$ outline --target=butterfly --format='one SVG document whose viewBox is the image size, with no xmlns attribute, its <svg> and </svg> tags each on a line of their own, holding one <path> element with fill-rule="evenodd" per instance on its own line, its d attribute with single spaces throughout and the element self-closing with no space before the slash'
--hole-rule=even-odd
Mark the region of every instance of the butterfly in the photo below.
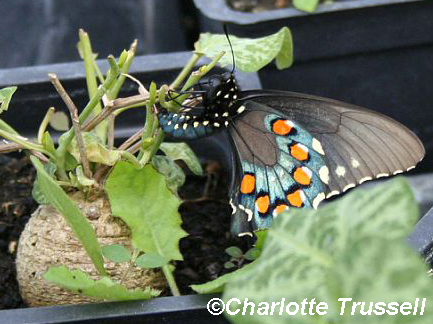
<svg viewBox="0 0 433 324">
<path fill-rule="evenodd" d="M 253 231 L 269 227 L 276 216 L 292 208 L 317 207 L 323 200 L 344 192 L 366 181 L 398 174 L 412 169 L 424 156 L 425 150 L 419 138 L 402 124 L 380 113 L 347 103 L 311 95 L 285 91 L 265 90 L 240 91 L 232 72 L 211 77 L 205 89 L 198 92 L 202 103 L 194 107 L 183 107 L 178 114 L 164 111 L 159 114 L 159 120 L 162 130 L 176 139 L 183 140 L 199 138 L 221 130 L 229 132 L 232 148 L 236 153 L 232 168 L 232 181 L 230 193 L 230 202 L 233 212 L 231 230 L 240 236 L 251 235 Z"/>
</svg>

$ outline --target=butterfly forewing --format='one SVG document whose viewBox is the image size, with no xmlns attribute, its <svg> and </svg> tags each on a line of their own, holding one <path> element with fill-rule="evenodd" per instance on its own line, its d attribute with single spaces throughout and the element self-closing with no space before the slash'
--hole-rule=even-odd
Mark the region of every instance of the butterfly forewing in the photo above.
<svg viewBox="0 0 433 324">
<path fill-rule="evenodd" d="M 424 156 L 424 147 L 417 137 L 406 127 L 394 120 L 379 113 L 356 106 L 329 99 L 289 92 L 271 91 L 248 91 L 242 93 L 241 101 L 246 107 L 246 111 L 234 118 L 228 128 L 238 155 L 231 195 L 231 201 L 234 211 L 233 232 L 242 233 L 269 226 L 272 219 L 282 211 L 295 207 L 316 207 L 323 199 L 343 192 L 365 181 L 401 173 L 414 167 Z M 254 190 L 250 191 L 253 178 L 255 182 Z"/>
</svg>

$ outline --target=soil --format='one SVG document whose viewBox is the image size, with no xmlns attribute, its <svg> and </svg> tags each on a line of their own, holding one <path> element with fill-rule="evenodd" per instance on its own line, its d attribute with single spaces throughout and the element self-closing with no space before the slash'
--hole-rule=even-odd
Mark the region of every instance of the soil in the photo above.
<svg viewBox="0 0 433 324">
<path fill-rule="evenodd" d="M 35 172 L 27 157 L 21 158 L 15 158 L 4 155 L 0 155 L 0 309 L 4 309 L 26 307 L 20 296 L 16 279 L 15 263 L 14 263 L 17 244 L 20 235 L 32 212 L 36 209 L 37 205 L 32 198 L 31 192 L 35 174 Z"/>
<path fill-rule="evenodd" d="M 249 12 L 259 12 L 263 11 L 279 9 L 288 7 L 292 7 L 292 0 L 227 0 L 228 5 L 236 10 L 240 11 Z M 320 0 L 321 3 L 331 3 L 333 0 Z"/>
<path fill-rule="evenodd" d="M 189 286 L 210 281 L 230 271 L 224 268 L 224 263 L 231 258 L 224 252 L 228 246 L 238 246 L 245 252 L 251 245 L 250 237 L 236 238 L 229 234 L 231 209 L 228 203 L 228 181 L 216 162 L 208 162 L 207 170 L 211 177 L 210 187 L 204 199 L 203 194 L 209 178 L 187 175 L 186 182 L 179 194 L 184 201 L 180 208 L 184 229 L 190 235 L 180 241 L 180 248 L 185 260 L 176 263 L 175 277 L 182 294 L 189 294 L 193 293 Z M 27 157 L 18 158 L 14 156 L 0 155 L 0 302 L 0 309 L 8 309 L 26 307 L 19 294 L 14 263 L 18 238 L 32 212 L 36 209 L 37 205 L 32 198 L 31 193 L 35 172 Z"/>
</svg>

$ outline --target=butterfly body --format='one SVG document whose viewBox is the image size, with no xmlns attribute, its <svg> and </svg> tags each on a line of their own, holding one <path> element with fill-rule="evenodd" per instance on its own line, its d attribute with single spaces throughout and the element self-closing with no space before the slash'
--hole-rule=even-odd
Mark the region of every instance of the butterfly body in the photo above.
<svg viewBox="0 0 433 324">
<path fill-rule="evenodd" d="M 397 174 L 411 169 L 421 160 L 425 153 L 423 145 L 411 131 L 396 121 L 379 113 L 356 106 L 325 98 L 289 92 L 264 90 L 239 91 L 232 75 L 224 75 L 210 85 L 203 96 L 202 107 L 176 115 L 164 113 L 159 116 L 162 130 L 178 139 L 191 139 L 209 135 L 220 129 L 228 130 L 236 156 L 233 167 L 230 204 L 233 210 L 232 231 L 240 235 L 248 235 L 255 230 L 269 227 L 273 219 L 283 212 L 292 208 L 317 207 L 322 200 L 341 193 L 368 180 Z"/>
</svg>

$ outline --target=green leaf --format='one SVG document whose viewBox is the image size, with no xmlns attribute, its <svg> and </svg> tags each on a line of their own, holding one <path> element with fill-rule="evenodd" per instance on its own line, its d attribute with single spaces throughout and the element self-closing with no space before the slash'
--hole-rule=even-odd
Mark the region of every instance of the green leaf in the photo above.
<svg viewBox="0 0 433 324">
<path fill-rule="evenodd" d="M 236 282 L 245 276 L 252 270 L 253 272 L 256 261 L 245 265 L 241 268 L 229 273 L 222 276 L 212 281 L 203 284 L 195 285 L 190 286 L 194 291 L 200 294 L 220 293 L 223 292 L 226 285 L 228 283 Z"/>
<path fill-rule="evenodd" d="M 116 301 L 137 300 L 142 299 L 146 300 L 159 295 L 159 291 L 148 288 L 144 290 L 138 289 L 129 289 L 119 284 L 115 283 L 108 277 L 104 277 L 99 280 L 93 280 L 85 273 L 80 270 L 71 270 L 64 266 L 52 267 L 44 274 L 44 278 L 49 281 L 65 288 L 71 291 L 83 294 L 83 295 L 109 301 Z"/>
<path fill-rule="evenodd" d="M 156 171 L 151 165 L 147 165 L 141 169 L 137 170 L 131 164 L 124 162 L 118 162 L 112 171 L 106 183 L 106 187 L 112 210 L 113 215 L 120 217 L 129 227 L 132 232 L 132 242 L 134 247 L 146 253 L 157 253 L 168 260 L 182 260 L 182 256 L 179 250 L 179 240 L 187 235 L 185 231 L 181 228 L 181 219 L 178 210 L 181 201 L 167 188 L 165 177 Z"/>
<path fill-rule="evenodd" d="M 145 253 L 137 258 L 135 262 L 136 265 L 142 268 L 158 268 L 168 264 L 169 260 L 162 256 L 157 253 Z"/>
<path fill-rule="evenodd" d="M 252 315 L 241 315 L 229 316 L 233 323 L 390 323 L 402 323 L 408 321 L 405 315 L 363 316 L 358 312 L 351 316 L 352 304 L 346 305 L 345 315 L 339 315 L 341 304 L 338 298 L 350 298 L 358 302 L 365 302 L 367 311 L 370 302 L 399 302 L 414 302 L 416 298 L 432 298 L 431 281 L 426 274 L 426 266 L 418 255 L 406 246 L 404 239 L 411 229 L 417 218 L 417 206 L 407 182 L 401 178 L 397 178 L 373 189 L 358 189 L 332 203 L 327 204 L 318 210 L 293 210 L 277 217 L 269 230 L 261 255 L 254 263 L 254 269 L 230 282 L 223 295 L 225 302 L 234 297 L 243 301 L 246 297 L 257 305 L 261 302 L 273 303 L 282 299 L 300 304 L 305 298 L 327 303 L 328 310 L 326 315 L 302 316 L 300 312 L 292 317 L 285 312 L 281 315 L 268 316 Z M 423 316 L 411 316 L 411 323 L 424 323 L 432 320 L 433 311 L 431 307 Z M 229 308 L 234 312 L 239 305 L 236 304 Z"/>
<path fill-rule="evenodd" d="M 250 248 L 245 254 L 245 259 L 251 261 L 255 260 L 260 256 L 261 250 L 257 248 Z"/>
<path fill-rule="evenodd" d="M 54 142 L 48 131 L 47 131 L 43 134 L 42 139 L 42 144 L 46 150 L 50 152 L 54 152 L 55 150 Z"/>
<path fill-rule="evenodd" d="M 185 175 L 181 167 L 176 164 L 173 160 L 165 156 L 159 155 L 155 155 L 152 160 L 152 164 L 156 170 L 165 176 L 167 183 L 168 188 L 175 194 L 177 195 L 177 191 L 179 187 L 183 185 L 185 181 Z"/>
<path fill-rule="evenodd" d="M 254 245 L 255 247 L 261 251 L 263 247 L 265 240 L 267 236 L 268 230 L 266 229 L 262 229 L 254 232 L 255 235 L 257 239 Z"/>
<path fill-rule="evenodd" d="M 108 149 L 105 145 L 103 145 L 99 137 L 95 133 L 89 132 L 83 132 L 83 138 L 85 146 L 87 158 L 89 162 L 94 162 L 103 164 L 108 165 L 113 165 L 119 160 L 121 156 L 121 152 L 117 150 L 112 150 Z M 75 137 L 68 149 L 70 153 L 77 161 L 81 161 L 80 155 L 77 143 Z"/>
<path fill-rule="evenodd" d="M 109 260 L 117 263 L 130 261 L 131 257 L 131 252 L 122 245 L 117 244 L 113 244 L 111 245 L 107 245 L 102 247 L 102 252 L 104 257 Z"/>
<path fill-rule="evenodd" d="M 37 175 L 33 185 L 32 194 L 33 197 L 36 202 L 41 205 L 49 204 L 49 201 L 46 199 L 44 194 L 40 187 L 39 182 L 39 175 Z M 50 178 L 54 179 L 54 176 L 57 169 L 57 167 L 54 163 L 50 162 L 47 163 L 42 166 Z"/>
<path fill-rule="evenodd" d="M 320 0 L 293 0 L 293 6 L 297 9 L 308 12 L 310 13 L 315 11 L 318 5 L 319 1 Z"/>
<path fill-rule="evenodd" d="M 163 151 L 166 156 L 175 161 L 180 160 L 184 161 L 185 163 L 192 172 L 197 175 L 203 175 L 203 170 L 199 161 L 196 155 L 186 143 L 173 143 L 163 142 L 159 148 Z"/>
<path fill-rule="evenodd" d="M 41 162 L 36 157 L 30 156 L 31 160 L 37 171 L 37 180 L 38 186 L 47 201 L 54 206 L 57 210 L 64 218 L 74 232 L 76 236 L 81 243 L 97 269 L 102 276 L 106 274 L 103 264 L 103 260 L 101 248 L 96 237 L 95 231 L 76 205 L 50 175 L 44 168 Z"/>
<path fill-rule="evenodd" d="M 234 246 L 229 246 L 231 247 L 226 248 L 225 251 L 227 254 L 235 258 L 239 258 L 243 256 L 243 254 L 242 250 L 238 247 Z"/>
<path fill-rule="evenodd" d="M 275 59 L 277 68 L 282 69 L 290 67 L 293 62 L 293 49 L 291 32 L 289 28 L 283 26 L 277 33 L 264 37 L 254 39 L 244 38 L 240 38 L 230 35 L 229 37 L 232 44 L 235 59 L 236 67 L 245 72 L 256 72 Z M 200 35 L 199 39 L 195 44 L 195 50 L 202 53 L 211 58 L 215 58 L 221 51 L 225 51 L 226 53 L 219 62 L 222 65 L 228 65 L 233 63 L 230 47 L 226 35 L 205 33 Z"/>
<path fill-rule="evenodd" d="M 8 108 L 12 97 L 15 92 L 17 89 L 16 85 L 12 87 L 8 87 L 1 89 L 0 90 L 0 115 L 3 111 L 7 111 Z"/>
<path fill-rule="evenodd" d="M 82 186 L 91 186 L 95 184 L 97 182 L 93 179 L 90 179 L 85 176 L 84 173 L 83 168 L 80 164 L 76 169 L 76 176 L 78 183 Z"/>
<path fill-rule="evenodd" d="M 52 116 L 49 122 L 51 127 L 56 130 L 59 131 L 67 131 L 69 128 L 69 119 L 65 112 L 61 111 L 56 111 Z"/>
<path fill-rule="evenodd" d="M 224 263 L 224 266 L 226 269 L 230 269 L 236 266 L 235 265 L 233 262 L 229 261 L 228 261 Z"/>
</svg>

